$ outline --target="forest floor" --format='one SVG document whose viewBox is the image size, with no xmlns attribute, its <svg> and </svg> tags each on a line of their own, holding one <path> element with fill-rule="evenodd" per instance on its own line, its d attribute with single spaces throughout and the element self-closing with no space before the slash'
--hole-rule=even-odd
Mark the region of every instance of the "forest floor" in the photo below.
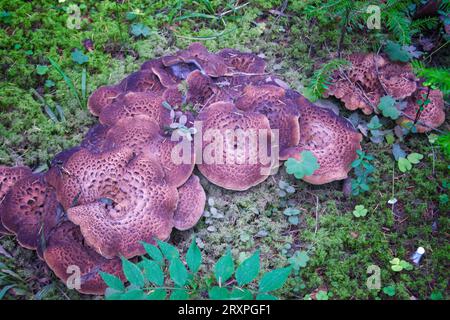
<svg viewBox="0 0 450 320">
<path fill-rule="evenodd" d="M 283 299 L 308 299 L 321 290 L 321 299 L 435 299 L 448 297 L 449 261 L 449 204 L 442 195 L 447 194 L 448 162 L 425 134 L 409 136 L 402 144 L 405 151 L 424 154 L 424 159 L 407 173 L 400 172 L 391 153 L 392 146 L 386 141 L 376 144 L 365 138 L 361 146 L 365 152 L 374 156 L 373 164 L 376 169 L 370 191 L 354 196 L 346 194 L 342 181 L 319 186 L 311 185 L 287 175 L 284 169 L 261 184 L 244 192 L 227 191 L 201 179 L 208 197 L 214 199 L 214 207 L 225 216 L 220 219 L 202 219 L 193 230 L 172 233 L 171 242 L 185 253 L 194 234 L 199 239 L 206 266 L 211 265 L 230 247 L 235 258 L 242 261 L 259 247 L 263 270 L 282 267 L 293 261 L 303 265 L 277 294 Z M 171 15 L 179 1 L 158 1 L 151 5 L 146 2 L 85 1 L 81 7 L 81 29 L 72 29 L 67 26 L 68 15 L 65 10 L 70 1 L 52 1 L 28 2 L 11 0 L 0 5 L 0 161 L 0 165 L 27 165 L 37 170 L 45 170 L 48 161 L 58 152 L 78 144 L 87 130 L 98 120 L 85 108 L 84 99 L 79 103 L 58 71 L 51 67 L 48 57 L 56 61 L 81 94 L 83 68 L 87 70 L 86 97 L 100 85 L 115 83 L 138 68 L 144 61 L 185 48 L 192 42 L 201 40 L 212 52 L 226 47 L 261 54 L 266 60 L 269 68 L 296 90 L 302 92 L 306 81 L 317 67 L 335 54 L 339 36 L 337 28 L 302 16 L 301 6 L 283 9 L 281 1 L 254 1 L 240 9 L 225 22 L 207 19 L 171 21 Z M 65 287 L 33 252 L 19 247 L 13 237 L 5 236 L 0 239 L 0 289 L 9 285 L 15 285 L 6 295 L 5 299 L 92 299 Z M 376 52 L 380 44 L 371 33 L 354 31 L 348 34 L 344 41 L 344 52 Z M 427 251 L 420 264 L 409 271 L 394 272 L 389 261 L 396 257 L 407 261 L 420 245 Z M 381 290 L 367 289 L 368 267 L 372 265 L 379 266 L 381 274 Z M 63 110 L 65 121 L 54 122 L 45 111 L 39 99 L 40 94 L 52 109 L 58 104 Z M 286 202 L 300 211 L 299 224 L 291 224 L 283 213 Z M 280 179 L 296 188 L 285 200 L 278 195 Z M 439 65 L 449 65 L 450 53 L 443 49 L 435 58 Z M 369 211 L 365 217 L 354 217 L 353 212 L 355 205 L 363 205 Z M 89 59 L 85 63 L 72 56 L 73 49 L 81 51 Z M 340 114 L 347 117 L 352 114 L 341 107 Z M 387 203 L 393 196 L 398 200 L 394 206 Z"/>
</svg>

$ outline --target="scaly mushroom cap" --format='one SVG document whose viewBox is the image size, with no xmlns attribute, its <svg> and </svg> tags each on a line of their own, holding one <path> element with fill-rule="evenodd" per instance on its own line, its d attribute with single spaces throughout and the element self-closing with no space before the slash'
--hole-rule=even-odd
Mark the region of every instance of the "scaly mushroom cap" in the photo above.
<svg viewBox="0 0 450 320">
<path fill-rule="evenodd" d="M 158 93 L 162 92 L 165 88 L 161 83 L 157 75 L 151 70 L 141 70 L 131 74 L 120 82 L 120 86 L 123 92 L 149 92 Z"/>
<path fill-rule="evenodd" d="M 175 55 L 165 56 L 162 59 L 162 63 L 167 67 L 178 65 L 187 64 L 193 64 L 205 74 L 211 77 L 217 77 L 224 76 L 227 72 L 227 66 L 224 62 L 222 58 L 215 54 L 209 53 L 207 49 L 200 43 L 193 43 L 185 50 L 178 51 Z M 184 67 L 189 68 L 188 65 Z"/>
<path fill-rule="evenodd" d="M 333 181 L 347 178 L 348 173 L 351 169 L 351 164 L 357 157 L 356 150 L 361 149 L 360 142 L 363 136 L 355 130 L 350 122 L 344 118 L 338 116 L 331 110 L 319 107 L 313 104 L 303 97 L 299 97 L 298 104 L 300 115 L 300 142 L 298 146 L 286 150 L 280 157 L 283 161 L 289 158 L 294 158 L 300 161 L 300 153 L 306 150 L 310 151 L 317 158 L 320 168 L 314 172 L 312 176 L 306 176 L 302 179 L 311 184 L 324 184 Z"/>
<path fill-rule="evenodd" d="M 104 144 L 105 150 L 109 150 L 119 147 L 128 147 L 132 149 L 137 153 L 148 151 L 154 154 L 159 160 L 163 166 L 166 176 L 167 182 L 176 187 L 178 187 L 185 183 L 193 171 L 195 164 L 195 152 L 190 152 L 188 163 L 179 163 L 172 158 L 172 152 L 176 152 L 176 149 L 180 142 L 178 138 L 173 141 L 168 137 L 164 137 L 159 134 L 159 126 L 149 117 L 145 115 L 140 115 L 121 119 L 107 132 Z M 182 156 L 182 149 L 181 148 L 178 154 L 181 160 Z"/>
<path fill-rule="evenodd" d="M 245 190 L 263 181 L 268 177 L 271 166 L 270 162 L 266 163 L 261 154 L 270 157 L 272 132 L 267 117 L 255 112 L 242 112 L 229 102 L 216 102 L 204 108 L 198 116 L 197 120 L 203 121 L 203 137 L 202 141 L 203 161 L 198 166 L 199 170 L 210 182 L 227 189 L 240 191 Z M 262 143 L 258 143 L 260 136 L 268 149 L 262 150 Z"/>
<path fill-rule="evenodd" d="M 147 61 L 141 66 L 141 70 L 149 70 L 153 72 L 158 78 L 160 82 L 164 87 L 168 88 L 173 87 L 178 85 L 181 79 L 174 75 L 171 69 L 163 65 L 161 57 L 160 58 Z"/>
<path fill-rule="evenodd" d="M 200 183 L 200 179 L 196 175 L 192 175 L 187 182 L 178 189 L 179 199 L 176 210 L 174 214 L 174 227 L 179 230 L 186 230 L 191 228 L 196 225 L 196 224 L 203 214 L 206 200 L 206 195 L 204 190 Z"/>
<path fill-rule="evenodd" d="M 28 249 L 35 250 L 39 243 L 39 233 L 41 229 L 50 230 L 56 225 L 58 217 L 56 213 L 58 204 L 54 189 L 47 184 L 43 175 L 39 174 L 33 174 L 25 177 L 17 182 L 9 191 L 6 195 L 2 205 L 1 220 L 3 224 L 7 229 L 15 234 L 20 245 Z"/>
<path fill-rule="evenodd" d="M 2 203 L 8 191 L 20 180 L 27 176 L 31 175 L 32 173 L 31 169 L 27 167 L 14 167 L 0 166 L 0 218 L 1 216 L 1 212 L 3 211 L 2 207 Z M 0 219 L 0 234 L 13 234 L 5 228 L 2 224 Z"/>
<path fill-rule="evenodd" d="M 96 90 L 92 93 L 88 100 L 88 108 L 93 115 L 99 116 L 103 109 L 107 106 L 114 102 L 114 100 L 124 91 L 118 86 L 101 86 Z"/>
<path fill-rule="evenodd" d="M 110 128 L 110 126 L 98 123 L 89 129 L 86 135 L 83 139 L 80 145 L 81 148 L 85 148 L 94 153 L 102 153 L 105 149 L 104 143 L 106 138 L 107 133 Z"/>
<path fill-rule="evenodd" d="M 119 119 L 143 114 L 148 116 L 160 125 L 161 131 L 163 131 L 165 126 L 169 126 L 171 122 L 170 111 L 163 106 L 164 97 L 163 94 L 150 92 L 145 93 L 141 92 L 127 92 L 114 103 L 104 108 L 99 118 L 100 123 L 111 126 L 115 124 Z"/>
<path fill-rule="evenodd" d="M 417 132 L 422 133 L 432 130 L 431 128 L 436 128 L 443 124 L 445 120 L 444 101 L 442 92 L 439 90 L 431 90 L 428 96 L 429 103 L 424 106 L 424 110 L 421 112 L 419 120 L 421 122 L 416 125 Z M 416 114 L 420 107 L 417 103 L 417 100 L 421 99 L 423 100 L 426 95 L 427 91 L 426 89 L 422 89 L 417 91 L 415 95 L 411 97 L 407 100 L 407 106 L 402 112 L 413 119 L 416 117 Z M 411 123 L 412 121 L 406 117 L 401 117 L 397 122 L 400 124 L 407 123 Z M 426 126 L 419 124 L 421 123 L 425 124 Z"/>
<path fill-rule="evenodd" d="M 164 171 L 158 160 L 150 152 L 143 152 L 128 163 L 120 180 L 118 180 L 117 187 L 120 191 L 113 198 L 110 204 L 96 199 L 86 204 L 73 207 L 68 210 L 67 214 L 70 220 L 79 226 L 86 241 L 93 249 L 106 258 L 112 258 L 116 256 L 122 256 L 129 258 L 145 253 L 140 241 L 154 242 L 154 237 L 163 240 L 168 238 L 173 227 L 173 215 L 177 205 L 178 199 L 177 189 L 167 183 L 164 178 Z"/>
<path fill-rule="evenodd" d="M 129 148 L 126 147 L 104 152 L 99 154 L 93 153 L 86 149 L 82 149 L 76 152 L 68 159 L 58 175 L 53 175 L 51 184 L 55 186 L 58 200 L 66 210 L 74 205 L 88 203 L 103 197 L 107 198 L 112 197 L 118 192 L 118 188 L 117 183 L 123 172 L 125 165 L 133 156 L 133 150 Z"/>
<path fill-rule="evenodd" d="M 389 95 L 396 99 L 403 99 L 411 95 L 415 91 L 417 86 L 415 77 L 409 64 L 398 63 L 389 61 L 386 57 L 372 53 L 366 54 L 356 53 L 348 56 L 347 60 L 351 62 L 351 66 L 343 72 L 337 71 L 333 73 L 332 80 L 324 96 L 334 96 L 344 102 L 346 108 L 350 110 L 362 109 L 363 113 L 367 114 L 371 114 L 378 105 L 381 97 L 385 95 Z"/>
<path fill-rule="evenodd" d="M 224 59 L 225 64 L 229 67 L 228 73 L 238 72 L 243 73 L 261 74 L 265 72 L 266 63 L 263 59 L 252 53 L 244 53 L 237 50 L 227 48 L 227 49 L 220 50 L 217 54 Z"/>
<path fill-rule="evenodd" d="M 77 284 L 74 281 L 78 271 L 81 278 L 79 292 L 86 294 L 104 295 L 107 286 L 98 272 L 102 271 L 115 275 L 123 280 L 125 279 L 122 270 L 120 258 L 106 259 L 84 244 L 84 240 L 78 226 L 68 221 L 66 221 L 54 229 L 48 239 L 43 253 L 44 259 L 50 268 L 66 285 L 71 284 Z"/>
<path fill-rule="evenodd" d="M 300 135 L 299 118 L 299 114 L 294 100 L 287 96 L 284 88 L 272 85 L 263 85 L 257 86 L 249 85 L 244 88 L 242 96 L 236 102 L 236 107 L 241 110 L 246 111 L 250 111 L 260 113 L 266 116 L 269 121 L 271 129 L 279 129 L 279 146 L 280 152 L 287 148 L 295 146 L 299 143 Z"/>
</svg>

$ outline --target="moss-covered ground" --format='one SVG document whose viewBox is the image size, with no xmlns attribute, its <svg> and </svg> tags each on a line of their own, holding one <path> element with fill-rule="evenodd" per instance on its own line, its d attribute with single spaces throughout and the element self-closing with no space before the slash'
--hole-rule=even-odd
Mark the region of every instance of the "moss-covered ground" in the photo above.
<svg viewBox="0 0 450 320">
<path fill-rule="evenodd" d="M 212 51 L 228 47 L 262 54 L 268 62 L 268 69 L 273 70 L 293 88 L 301 92 L 305 81 L 320 64 L 331 57 L 336 50 L 339 34 L 334 24 L 327 24 L 319 19 L 307 19 L 302 16 L 302 4 L 290 4 L 281 16 L 275 10 L 280 10 L 283 1 L 254 1 L 221 19 L 189 19 L 173 22 L 171 16 L 178 16 L 187 9 L 204 13 L 204 8 L 192 1 L 185 1 L 184 8 L 177 7 L 182 1 L 60 1 L 0 1 L 0 165 L 26 165 L 41 171 L 56 153 L 79 143 L 82 137 L 96 120 L 86 109 L 84 101 L 78 102 L 60 73 L 50 65 L 49 58 L 57 62 L 81 94 L 82 68 L 87 70 L 87 95 L 100 85 L 116 83 L 146 60 L 184 48 L 191 42 L 200 40 Z M 441 195 L 449 194 L 444 184 L 449 172 L 448 162 L 424 134 L 409 136 L 403 144 L 405 151 L 423 153 L 424 159 L 409 172 L 401 173 L 397 168 L 388 143 L 375 144 L 365 139 L 362 146 L 364 151 L 375 156 L 373 163 L 376 169 L 370 191 L 356 196 L 345 195 L 342 181 L 320 186 L 313 186 L 286 175 L 284 169 L 261 184 L 245 192 L 233 192 L 221 189 L 201 179 L 209 197 L 214 199 L 216 209 L 225 215 L 220 219 L 203 218 L 194 229 L 184 232 L 175 232 L 171 241 L 185 252 L 194 233 L 199 237 L 205 259 L 204 271 L 230 246 L 235 259 L 243 259 L 257 248 L 261 248 L 263 269 L 267 270 L 288 265 L 288 259 L 298 251 L 308 252 L 309 260 L 276 294 L 283 298 L 306 299 L 319 290 L 327 292 L 330 299 L 423 299 L 448 296 L 449 262 L 449 205 Z M 84 299 L 91 298 L 67 289 L 37 257 L 35 253 L 19 247 L 12 236 L 0 238 L 0 244 L 11 256 L 0 253 L 0 289 L 8 285 L 16 286 L 6 294 L 5 299 Z M 377 40 L 370 32 L 350 32 L 344 43 L 344 52 L 371 51 L 378 49 Z M 420 264 L 410 271 L 394 272 L 388 262 L 395 257 L 407 260 L 420 245 L 427 251 Z M 369 265 L 377 265 L 381 270 L 381 288 L 395 284 L 395 295 L 391 297 L 381 290 L 369 290 L 366 285 Z M 69 15 L 65 9 L 71 4 L 78 4 L 81 11 L 81 29 L 72 29 L 67 26 Z M 66 121 L 54 123 L 45 111 L 38 97 L 39 94 L 54 111 L 57 104 L 63 109 Z M 290 224 L 283 212 L 287 202 L 300 211 L 300 222 L 296 225 Z M 278 197 L 278 183 L 281 179 L 290 183 L 297 190 L 286 199 Z M 90 61 L 81 65 L 73 61 L 71 54 L 76 47 L 85 53 Z M 147 36 L 132 36 L 131 24 L 141 24 L 149 28 Z M 363 205 L 368 211 L 367 216 L 357 218 L 351 213 L 356 205 Z M 227 10 L 224 2 L 213 0 L 212 3 L 219 13 Z M 449 54 L 440 52 L 441 64 L 448 63 Z M 42 76 L 37 71 L 37 65 L 49 66 Z M 387 201 L 393 197 L 399 200 L 393 208 Z"/>
</svg>

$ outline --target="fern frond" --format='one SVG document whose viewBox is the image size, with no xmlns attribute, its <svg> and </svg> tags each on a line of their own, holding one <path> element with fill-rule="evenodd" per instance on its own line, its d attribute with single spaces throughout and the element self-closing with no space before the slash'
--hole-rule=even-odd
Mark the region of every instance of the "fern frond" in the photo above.
<svg viewBox="0 0 450 320">
<path fill-rule="evenodd" d="M 345 66 L 349 66 L 350 62 L 344 59 L 334 59 L 329 61 L 322 65 L 320 69 L 316 70 L 310 80 L 308 88 L 309 92 L 318 98 L 323 96 L 323 95 L 328 88 L 330 81 L 331 76 L 334 71 Z"/>
<path fill-rule="evenodd" d="M 426 67 L 423 62 L 422 62 L 416 60 L 412 62 L 412 66 L 415 73 L 418 76 L 425 79 L 426 83 L 431 86 L 439 88 L 445 95 L 450 94 L 450 72 L 448 69 L 435 67 L 429 68 Z"/>
<path fill-rule="evenodd" d="M 439 18 L 437 17 L 428 17 L 426 18 L 419 19 L 412 21 L 410 28 L 414 34 L 415 33 L 422 31 L 436 29 L 439 23 Z"/>
</svg>

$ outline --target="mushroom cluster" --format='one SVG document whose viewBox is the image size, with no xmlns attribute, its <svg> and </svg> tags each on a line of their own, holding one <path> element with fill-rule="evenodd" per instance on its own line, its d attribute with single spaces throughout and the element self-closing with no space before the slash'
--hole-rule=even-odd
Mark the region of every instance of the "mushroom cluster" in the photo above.
<svg viewBox="0 0 450 320">
<path fill-rule="evenodd" d="M 194 226 L 202 215 L 206 197 L 199 179 L 193 172 L 196 163 L 200 173 L 209 181 L 223 188 L 239 191 L 246 190 L 264 181 L 280 164 L 272 159 L 286 160 L 291 157 L 299 159 L 301 151 L 310 150 L 317 159 L 320 167 L 313 175 L 304 177 L 305 182 L 321 184 L 346 178 L 360 146 L 361 136 L 346 119 L 313 104 L 298 93 L 288 88 L 283 81 L 267 72 L 264 60 L 256 55 L 227 49 L 212 54 L 200 43 L 193 43 L 189 47 L 174 54 L 145 62 L 138 71 L 131 74 L 117 84 L 99 87 L 89 98 L 88 107 L 91 113 L 98 117 L 99 122 L 89 130 L 80 145 L 64 151 L 55 156 L 48 171 L 44 173 L 34 173 L 26 167 L 0 167 L 0 232 L 14 234 L 22 246 L 35 250 L 61 280 L 68 281 L 71 268 L 78 268 L 81 276 L 81 287 L 75 289 L 88 294 L 104 294 L 105 286 L 98 271 L 106 271 L 124 279 L 120 266 L 120 256 L 128 259 L 144 254 L 142 243 L 168 239 L 173 228 L 183 231 Z M 246 135 L 256 131 L 257 141 Z M 263 161 L 254 155 L 266 155 Z"/>
<path fill-rule="evenodd" d="M 355 53 L 350 55 L 346 58 L 351 64 L 347 70 L 338 70 L 333 73 L 330 85 L 329 85 L 324 97 L 333 96 L 341 100 L 347 109 L 352 110 L 361 109 L 364 114 L 378 113 L 379 111 L 377 107 L 382 96 L 390 96 L 397 100 L 401 100 L 406 99 L 406 106 L 401 117 L 397 120 L 400 123 L 410 122 L 415 119 L 415 116 L 420 107 L 417 101 L 427 94 L 421 85 L 422 81 L 415 77 L 410 64 L 390 61 L 386 56 L 372 53 L 365 54 L 359 53 Z M 438 90 L 431 90 L 428 97 L 429 102 L 424 109 L 420 118 L 420 122 L 416 127 L 418 132 L 426 132 L 443 124 L 445 120 L 444 101 L 442 92 Z"/>
</svg>

